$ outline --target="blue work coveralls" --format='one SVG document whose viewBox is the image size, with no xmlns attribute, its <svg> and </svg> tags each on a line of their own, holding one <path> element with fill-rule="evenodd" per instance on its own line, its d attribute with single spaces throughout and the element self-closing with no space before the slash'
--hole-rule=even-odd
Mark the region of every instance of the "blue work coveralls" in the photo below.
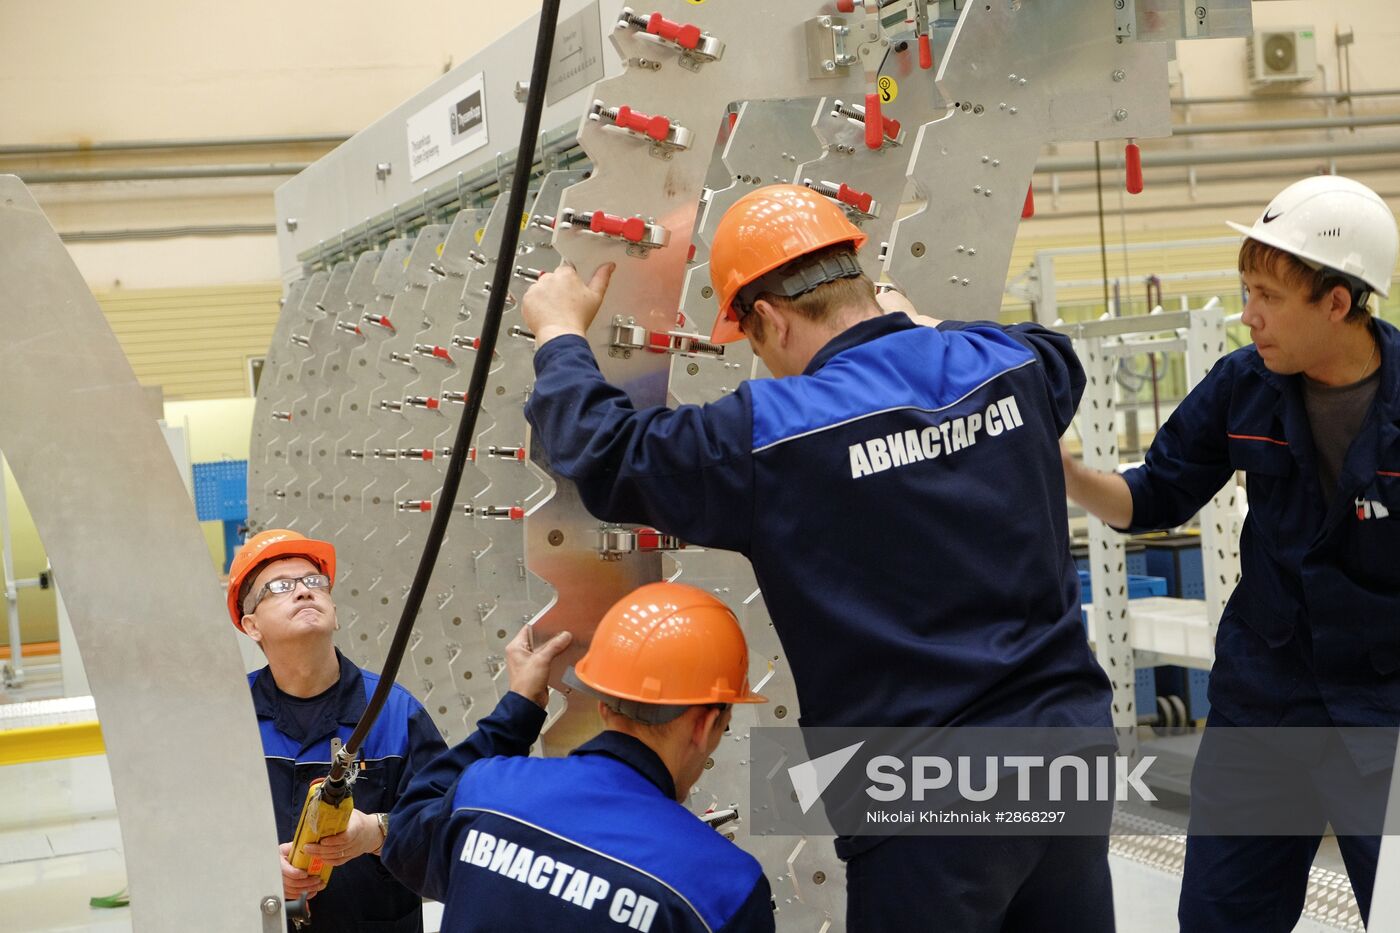
<svg viewBox="0 0 1400 933">
<path fill-rule="evenodd" d="M 746 381 L 711 405 L 640 408 L 601 375 L 588 343 L 577 335 L 551 339 L 534 356 L 537 379 L 526 412 L 554 472 L 576 484 L 585 508 L 604 521 L 647 523 L 690 544 L 736 551 L 749 557 L 793 673 L 804 726 L 1107 726 L 1111 723 L 1109 682 L 1088 647 L 1080 615 L 1078 580 L 1071 557 L 1058 439 L 1071 421 L 1084 386 L 1084 373 L 1066 337 L 1034 325 L 946 322 L 935 330 L 896 313 L 859 322 L 827 343 L 798 377 Z M 842 838 L 836 850 L 846 860 L 891 861 L 891 870 L 848 867 L 852 929 L 908 929 L 914 918 L 937 916 L 959 931 L 1014 929 L 1017 895 L 1049 861 L 1075 866 L 1074 903 L 1108 899 L 1106 844 L 1102 838 L 1027 840 L 1020 851 L 1008 840 L 997 847 L 1004 871 L 969 872 L 947 839 Z M 1076 930 L 1111 929 L 1111 902 L 1106 919 L 1077 910 Z M 1044 908 L 1026 902 L 1030 928 L 1048 930 Z M 912 886 L 898 868 L 908 868 L 919 880 Z"/>
<path fill-rule="evenodd" d="M 288 734 L 278 691 L 268 667 L 248 675 L 262 739 L 276 817 L 279 843 L 292 841 L 311 781 L 326 777 L 331 764 L 331 738 L 348 739 L 379 682 L 378 675 L 357 667 L 337 651 L 341 674 L 325 721 L 304 743 Z M 355 809 L 368 813 L 388 812 L 415 774 L 447 748 L 440 734 L 421 704 L 396 684 L 362 747 L 360 770 L 352 790 Z M 333 870 L 328 886 L 309 900 L 312 919 L 306 932 L 331 931 L 335 933 L 422 933 L 422 899 L 391 877 L 378 856 L 365 854 Z"/>
<path fill-rule="evenodd" d="M 444 903 L 443 933 L 474 931 L 608 931 L 736 933 L 774 930 L 770 888 L 756 861 L 676 802 L 674 781 L 658 755 L 637 738 L 606 731 L 563 758 L 527 757 L 545 721 L 545 711 L 525 697 L 509 692 L 472 735 L 418 774 L 391 815 L 391 829 L 382 854 L 385 865 L 408 886 Z"/>
<path fill-rule="evenodd" d="M 1132 532 L 1170 528 L 1189 520 L 1239 469 L 1246 473 L 1249 508 L 1240 539 L 1242 576 L 1220 620 L 1208 693 L 1212 706 L 1192 788 L 1193 825 L 1210 812 L 1226 813 L 1248 807 L 1306 808 L 1316 812 L 1316 834 L 1307 837 L 1191 836 L 1179 916 L 1184 930 L 1292 930 L 1303 906 L 1307 876 L 1324 824 L 1361 799 L 1384 799 L 1394 748 L 1339 738 L 1328 772 L 1310 799 L 1270 799 L 1278 769 L 1297 767 L 1296 762 L 1258 760 L 1251 775 L 1235 764 L 1215 764 L 1209 727 L 1394 727 L 1400 723 L 1400 331 L 1378 319 L 1372 325 L 1380 346 L 1381 376 L 1374 402 L 1348 452 L 1330 506 L 1324 497 L 1300 377 L 1271 373 L 1252 345 L 1225 356 L 1183 401 L 1159 432 L 1141 467 L 1124 472 L 1133 500 Z M 1338 840 L 1363 915 L 1368 911 L 1380 838 L 1339 835 Z"/>
</svg>

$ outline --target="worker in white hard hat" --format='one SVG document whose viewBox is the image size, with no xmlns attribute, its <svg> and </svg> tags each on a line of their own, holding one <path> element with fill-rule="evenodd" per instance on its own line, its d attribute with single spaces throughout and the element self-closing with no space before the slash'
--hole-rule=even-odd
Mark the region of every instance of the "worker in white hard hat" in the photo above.
<svg viewBox="0 0 1400 933">
<path fill-rule="evenodd" d="M 1400 723 L 1400 331 L 1371 314 L 1372 295 L 1388 296 L 1397 256 L 1396 218 L 1376 192 L 1348 178 L 1321 175 L 1298 182 L 1279 193 L 1251 227 L 1230 224 L 1245 236 L 1238 263 L 1247 294 L 1243 317 L 1254 344 L 1226 355 L 1190 393 L 1158 434 L 1142 466 L 1119 474 L 1098 473 L 1064 455 L 1068 495 L 1112 526 L 1133 532 L 1170 528 L 1188 521 L 1238 470 L 1246 472 L 1249 509 L 1240 540 L 1242 576 L 1219 622 L 1209 693 L 1211 708 L 1192 784 L 1192 821 L 1179 914 L 1182 930 L 1291 931 L 1301 914 L 1311 862 L 1327 822 L 1333 823 L 1359 907 L 1368 913 L 1379 850 L 1377 811 L 1383 812 L 1394 748 L 1392 740 L 1370 745 L 1354 730 L 1332 735 L 1322 755 L 1302 763 L 1278 743 L 1252 748 L 1247 761 L 1232 758 L 1228 777 L 1221 763 L 1225 745 L 1243 746 L 1241 727 L 1394 727 Z M 1216 834 L 1239 814 L 1257 814 L 1262 823 L 1231 832 L 1260 832 L 1282 816 L 1312 829 L 1271 836 Z"/>
</svg>

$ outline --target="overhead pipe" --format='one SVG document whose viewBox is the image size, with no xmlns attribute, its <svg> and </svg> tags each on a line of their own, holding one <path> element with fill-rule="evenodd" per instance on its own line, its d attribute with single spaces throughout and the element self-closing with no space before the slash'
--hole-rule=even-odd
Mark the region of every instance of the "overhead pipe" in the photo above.
<svg viewBox="0 0 1400 933">
<path fill-rule="evenodd" d="M 1153 175 L 1153 188 L 1167 186 L 1194 186 L 1237 185 L 1275 180 L 1280 181 L 1296 181 L 1300 174 L 1295 170 L 1261 171 L 1243 176 L 1239 174 L 1229 174 L 1192 177 L 1189 173 L 1181 176 L 1169 175 Z M 1361 166 L 1354 164 L 1341 173 L 1351 177 L 1358 177 L 1378 173 L 1394 174 L 1395 166 L 1387 165 Z M 1074 184 L 1060 184 L 1054 187 L 1054 194 L 1093 192 L 1097 187 L 1092 181 Z M 1191 205 L 1183 205 L 1182 210 L 1195 208 Z"/>
<path fill-rule="evenodd" d="M 1186 136 L 1237 133 L 1280 132 L 1307 130 L 1331 130 L 1400 125 L 1400 114 L 1375 116 L 1299 119 L 1293 120 L 1252 121 L 1210 124 L 1186 124 L 1173 126 L 1172 136 Z"/>
<path fill-rule="evenodd" d="M 1355 98 L 1389 97 L 1400 96 L 1400 89 L 1379 89 L 1367 91 L 1308 93 L 1291 93 L 1275 95 L 1225 96 L 1215 97 L 1177 98 L 1170 101 L 1171 105 L 1187 107 L 1198 105 L 1233 104 L 1256 104 L 1274 102 L 1286 103 L 1301 100 L 1317 100 L 1340 101 Z"/>
<path fill-rule="evenodd" d="M 196 236 L 274 235 L 277 231 L 274 224 L 227 224 L 223 225 L 195 225 L 172 227 L 60 232 L 60 238 L 66 243 L 162 239 Z"/>
<path fill-rule="evenodd" d="M 1342 145 L 1322 144 L 1306 144 L 1260 148 L 1176 151 L 1144 153 L 1142 157 L 1144 166 L 1153 168 L 1194 166 L 1212 164 L 1243 164 L 1257 162 L 1395 154 L 1400 152 L 1400 139 Z M 1093 158 L 1061 157 L 1044 159 L 1037 163 L 1036 172 L 1041 174 L 1094 171 L 1097 163 Z M 1104 167 L 1120 170 L 1124 167 L 1123 156 L 1115 153 L 1104 159 Z"/>
<path fill-rule="evenodd" d="M 322 135 L 152 140 L 139 140 L 15 145 L 0 146 L 0 157 L 31 156 L 136 151 L 157 151 L 217 148 L 267 147 L 329 144 L 338 145 L 351 137 L 347 134 L 324 134 Z"/>
<path fill-rule="evenodd" d="M 213 178 L 277 176 L 293 176 L 308 168 L 308 163 L 281 163 L 277 164 L 224 165 L 144 169 L 140 168 L 85 171 L 60 171 L 23 173 L 19 176 L 26 185 L 61 184 L 78 184 L 123 181 L 156 181 Z"/>
<path fill-rule="evenodd" d="M 20 176 L 28 185 L 102 183 L 122 181 L 154 181 L 242 177 L 292 176 L 305 170 L 307 163 L 273 163 L 260 165 L 232 165 L 115 169 L 83 171 L 46 171 L 25 173 Z M 18 146 L 0 147 L 0 155 L 34 155 L 66 152 L 208 148 L 225 146 L 280 145 L 321 142 L 342 142 L 347 136 L 305 136 L 190 140 L 142 141 L 44 146 Z M 1174 136 L 1189 136 L 1234 133 L 1363 128 L 1400 125 L 1400 115 L 1265 121 L 1225 124 L 1187 124 L 1174 127 Z M 1202 153 L 1187 161 L 1172 161 L 1169 154 L 1161 153 L 1144 155 L 1144 165 L 1151 167 L 1210 164 L 1220 161 L 1262 161 L 1268 159 L 1327 157 L 1360 153 L 1347 146 L 1334 151 L 1319 151 L 1313 146 L 1307 153 L 1251 155 L 1249 159 L 1227 158 L 1219 161 L 1210 153 Z M 1048 160 L 1037 171 L 1082 171 L 1094 166 L 1085 161 Z M 1387 148 L 1367 151 L 1388 154 L 1396 150 Z M 1076 167 L 1057 168 L 1062 162 Z"/>
<path fill-rule="evenodd" d="M 1210 210 L 1259 211 L 1261 202 L 1256 199 L 1245 201 L 1213 202 L 1203 203 L 1140 205 L 1125 207 L 1114 213 L 1129 217 L 1156 214 L 1183 213 L 1189 211 Z M 1092 219 L 1098 216 L 1097 211 L 1093 209 L 1068 211 L 1039 215 L 1041 219 L 1066 220 L 1079 220 Z M 1400 192 L 1378 192 L 1383 199 L 1400 199 Z"/>
</svg>

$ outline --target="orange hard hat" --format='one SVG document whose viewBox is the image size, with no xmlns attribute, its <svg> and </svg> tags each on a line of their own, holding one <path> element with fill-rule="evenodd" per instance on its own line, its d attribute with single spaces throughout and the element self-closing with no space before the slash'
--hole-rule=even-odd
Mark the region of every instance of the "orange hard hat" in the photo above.
<svg viewBox="0 0 1400 933">
<path fill-rule="evenodd" d="M 241 631 L 242 608 L 239 604 L 239 593 L 245 581 L 269 561 L 293 557 L 302 557 L 314 564 L 334 582 L 336 562 L 334 546 L 328 542 L 309 538 L 289 529 L 271 529 L 254 535 L 245 542 L 231 562 L 226 603 L 233 622 Z"/>
<path fill-rule="evenodd" d="M 710 340 L 722 344 L 740 339 L 739 313 L 732 304 L 740 289 L 803 255 L 846 242 L 858 250 L 868 237 L 848 219 L 844 210 L 825 196 L 803 185 L 781 184 L 759 188 L 740 198 L 725 212 L 716 229 L 710 251 L 709 266 L 713 288 L 718 300 L 718 312 Z"/>
<path fill-rule="evenodd" d="M 767 702 L 766 698 L 752 692 L 748 680 L 748 647 L 734 613 L 717 597 L 689 585 L 661 582 L 641 586 L 610 608 L 598 623 L 589 648 L 576 665 L 571 679 L 605 699 L 628 701 L 648 707 L 686 707 L 698 705 Z"/>
</svg>

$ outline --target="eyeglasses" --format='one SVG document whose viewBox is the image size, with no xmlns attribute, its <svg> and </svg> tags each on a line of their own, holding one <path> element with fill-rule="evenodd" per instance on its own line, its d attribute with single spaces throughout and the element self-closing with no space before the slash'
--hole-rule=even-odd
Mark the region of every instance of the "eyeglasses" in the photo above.
<svg viewBox="0 0 1400 933">
<path fill-rule="evenodd" d="M 293 592 L 299 582 L 309 590 L 324 589 L 329 588 L 331 580 L 328 575 L 321 573 L 312 573 L 299 578 L 280 578 L 268 581 L 245 611 L 246 614 L 251 614 L 268 594 L 282 595 Z"/>
</svg>

